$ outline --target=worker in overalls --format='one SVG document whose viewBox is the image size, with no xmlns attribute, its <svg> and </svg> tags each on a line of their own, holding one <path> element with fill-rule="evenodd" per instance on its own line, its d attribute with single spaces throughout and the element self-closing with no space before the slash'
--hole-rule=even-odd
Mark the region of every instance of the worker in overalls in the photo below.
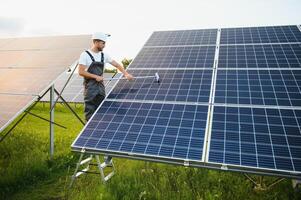
<svg viewBox="0 0 301 200">
<path fill-rule="evenodd" d="M 103 81 L 103 77 L 104 67 L 105 63 L 109 63 L 123 73 L 127 80 L 133 80 L 133 76 L 125 71 L 122 65 L 116 62 L 115 60 L 111 59 L 109 55 L 103 52 L 104 47 L 107 40 L 110 35 L 99 32 L 92 34 L 92 45 L 90 49 L 85 51 L 80 55 L 79 62 L 79 75 L 84 77 L 84 97 L 85 109 L 84 109 L 86 121 L 88 121 L 101 103 L 104 99 L 106 94 L 105 93 L 105 87 Z"/>
</svg>

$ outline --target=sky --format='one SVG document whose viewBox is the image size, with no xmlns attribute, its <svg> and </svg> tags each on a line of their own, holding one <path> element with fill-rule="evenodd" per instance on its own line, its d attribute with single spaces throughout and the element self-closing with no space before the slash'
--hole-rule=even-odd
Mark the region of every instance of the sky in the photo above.
<svg viewBox="0 0 301 200">
<path fill-rule="evenodd" d="M 151 0 L 147 1 L 143 0 L 86 0 L 84 1 L 70 0 L 0 0 L 0 38 L 15 37 L 62 35 L 91 34 L 99 31 L 112 34 L 106 45 L 105 51 L 109 53 L 111 57 L 120 62 L 124 58 L 134 58 L 153 31 L 160 30 L 197 29 L 207 28 L 230 27 L 258 26 L 275 25 L 301 24 L 301 0 L 205 0 Z"/>
</svg>

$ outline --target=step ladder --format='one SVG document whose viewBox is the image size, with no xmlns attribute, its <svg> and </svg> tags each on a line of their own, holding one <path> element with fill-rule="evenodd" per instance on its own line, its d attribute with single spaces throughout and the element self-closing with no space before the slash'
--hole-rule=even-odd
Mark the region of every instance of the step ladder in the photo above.
<svg viewBox="0 0 301 200">
<path fill-rule="evenodd" d="M 99 155 L 90 154 L 87 158 L 83 159 L 86 154 L 85 155 L 85 150 L 83 149 L 80 156 L 79 160 L 77 163 L 75 171 L 71 178 L 71 184 L 70 182 L 69 188 L 71 188 L 74 182 L 80 175 L 85 174 L 100 174 L 102 182 L 105 183 L 115 174 L 115 169 L 112 158 L 111 156 L 104 156 L 104 161 L 105 162 L 101 163 Z M 111 168 L 111 172 L 108 174 L 106 176 L 104 171 L 106 167 Z M 90 171 L 91 167 L 92 166 L 97 166 L 98 171 Z"/>
</svg>

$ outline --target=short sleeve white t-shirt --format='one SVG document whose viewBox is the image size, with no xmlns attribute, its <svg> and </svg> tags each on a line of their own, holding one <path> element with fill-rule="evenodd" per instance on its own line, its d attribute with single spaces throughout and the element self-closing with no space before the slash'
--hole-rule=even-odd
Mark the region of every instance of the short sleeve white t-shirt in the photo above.
<svg viewBox="0 0 301 200">
<path fill-rule="evenodd" d="M 92 61 L 92 60 L 88 54 L 88 53 L 84 51 L 84 52 L 81 53 L 79 60 L 79 64 L 84 65 L 88 67 L 91 65 Z M 94 57 L 95 61 L 101 62 L 101 52 L 96 53 L 90 50 L 88 50 L 91 54 Z M 106 53 L 103 52 L 104 56 L 104 61 L 105 65 L 107 63 L 111 63 L 113 61 L 110 56 Z"/>
</svg>

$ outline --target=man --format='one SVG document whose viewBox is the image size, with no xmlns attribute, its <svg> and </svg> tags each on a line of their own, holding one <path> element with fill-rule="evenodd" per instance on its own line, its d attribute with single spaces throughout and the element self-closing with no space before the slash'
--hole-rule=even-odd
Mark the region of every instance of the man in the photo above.
<svg viewBox="0 0 301 200">
<path fill-rule="evenodd" d="M 133 76 L 125 71 L 122 65 L 116 62 L 115 60 L 111 59 L 109 55 L 103 52 L 104 47 L 109 35 L 99 32 L 92 34 L 92 45 L 90 49 L 85 51 L 80 55 L 79 62 L 79 75 L 84 77 L 84 95 L 85 111 L 85 115 L 86 121 L 88 121 L 101 103 L 105 97 L 105 87 L 103 83 L 103 75 L 104 67 L 105 63 L 109 63 L 123 73 L 127 80 L 133 80 Z"/>
</svg>

